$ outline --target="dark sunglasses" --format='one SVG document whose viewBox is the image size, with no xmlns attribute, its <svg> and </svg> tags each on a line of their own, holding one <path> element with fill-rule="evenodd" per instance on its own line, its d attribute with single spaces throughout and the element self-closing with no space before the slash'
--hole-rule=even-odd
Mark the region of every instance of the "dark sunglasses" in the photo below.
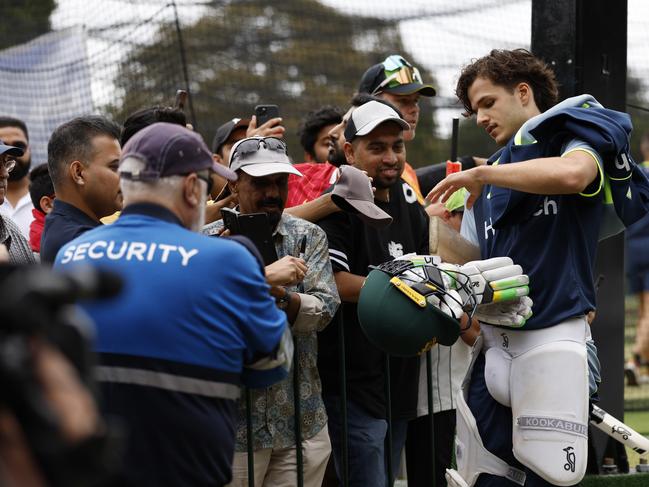
<svg viewBox="0 0 649 487">
<path fill-rule="evenodd" d="M 230 158 L 230 165 L 237 159 L 244 159 L 248 156 L 257 152 L 260 149 L 262 142 L 266 149 L 287 154 L 287 147 L 283 141 L 274 137 L 263 137 L 259 138 L 253 138 L 243 141 L 238 145 L 236 147 Z"/>
<path fill-rule="evenodd" d="M 207 195 L 209 196 L 211 193 L 213 186 L 213 181 L 212 176 L 215 172 L 211 169 L 203 169 L 205 170 L 198 171 L 196 172 L 197 178 L 202 180 L 206 182 L 207 186 Z"/>
</svg>

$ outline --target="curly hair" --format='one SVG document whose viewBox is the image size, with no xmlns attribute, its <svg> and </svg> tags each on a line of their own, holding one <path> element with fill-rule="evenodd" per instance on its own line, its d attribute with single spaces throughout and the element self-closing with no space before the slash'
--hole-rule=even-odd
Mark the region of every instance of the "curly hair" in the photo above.
<svg viewBox="0 0 649 487">
<path fill-rule="evenodd" d="M 318 137 L 320 130 L 327 126 L 339 124 L 342 120 L 342 114 L 339 108 L 327 105 L 322 107 L 317 110 L 308 113 L 299 127 L 298 134 L 300 142 L 306 153 L 310 154 L 315 159 L 316 157 L 314 147 Z"/>
<path fill-rule="evenodd" d="M 547 64 L 525 49 L 505 50 L 496 50 L 464 67 L 456 85 L 456 95 L 464 106 L 467 117 L 474 114 L 467 91 L 478 77 L 488 78 L 494 84 L 503 86 L 510 90 L 523 81 L 532 87 L 535 103 L 542 113 L 558 102 L 558 85 L 554 73 Z"/>
</svg>

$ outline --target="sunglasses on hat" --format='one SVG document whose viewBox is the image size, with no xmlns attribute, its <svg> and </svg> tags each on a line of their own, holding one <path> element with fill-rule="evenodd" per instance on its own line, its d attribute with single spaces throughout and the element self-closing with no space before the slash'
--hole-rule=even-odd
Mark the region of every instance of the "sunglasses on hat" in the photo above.
<svg viewBox="0 0 649 487">
<path fill-rule="evenodd" d="M 258 138 L 254 138 L 243 141 L 236 146 L 230 158 L 230 166 L 237 160 L 244 159 L 248 156 L 257 152 L 263 144 L 266 149 L 287 154 L 287 147 L 283 141 L 274 137 L 262 137 Z"/>
<path fill-rule="evenodd" d="M 385 88 L 393 88 L 401 85 L 414 83 L 423 84 L 422 78 L 418 69 L 412 65 L 402 57 L 398 55 L 391 55 L 383 63 L 385 69 L 386 79 L 381 82 L 373 91 L 371 95 L 375 95 L 379 93 Z"/>
</svg>

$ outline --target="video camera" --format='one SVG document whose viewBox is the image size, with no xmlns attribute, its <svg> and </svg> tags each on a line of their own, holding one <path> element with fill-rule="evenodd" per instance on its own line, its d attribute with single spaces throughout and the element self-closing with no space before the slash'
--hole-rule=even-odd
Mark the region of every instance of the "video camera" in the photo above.
<svg viewBox="0 0 649 487">
<path fill-rule="evenodd" d="M 17 266 L 1 265 L 0 270 L 0 381 L 0 414 L 12 414 L 22 430 L 25 440 L 38 468 L 49 486 L 100 486 L 113 485 L 114 474 L 117 470 L 121 451 L 119 431 L 108 427 L 99 428 L 96 433 L 72 445 L 64 436 L 59 419 L 47 397 L 35 366 L 35 344 L 44 343 L 60 352 L 77 372 L 82 385 L 96 397 L 92 375 L 93 357 L 89 344 L 92 333 L 92 322 L 73 304 L 80 299 L 100 299 L 114 296 L 121 291 L 121 280 L 115 275 L 89 268 L 80 269 L 69 273 L 60 273 L 41 266 Z"/>
</svg>

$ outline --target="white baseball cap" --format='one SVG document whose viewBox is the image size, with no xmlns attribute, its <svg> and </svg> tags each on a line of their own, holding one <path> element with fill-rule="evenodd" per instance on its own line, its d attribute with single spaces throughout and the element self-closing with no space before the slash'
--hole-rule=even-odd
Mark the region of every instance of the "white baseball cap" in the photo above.
<svg viewBox="0 0 649 487">
<path fill-rule="evenodd" d="M 378 101 L 372 100 L 353 110 L 347 124 L 344 134 L 347 141 L 352 141 L 355 137 L 367 135 L 379 125 L 385 122 L 390 121 L 396 122 L 404 130 L 409 130 L 410 126 L 406 121 L 402 119 L 396 111 L 384 103 Z"/>
</svg>

